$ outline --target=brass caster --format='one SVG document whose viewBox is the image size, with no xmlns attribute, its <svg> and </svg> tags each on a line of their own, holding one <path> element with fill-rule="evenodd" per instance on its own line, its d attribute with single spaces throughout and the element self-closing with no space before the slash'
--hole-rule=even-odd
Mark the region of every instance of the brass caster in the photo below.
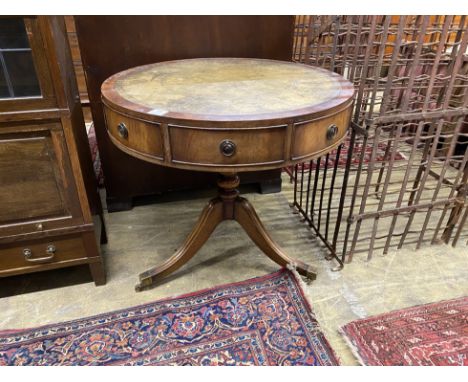
<svg viewBox="0 0 468 382">
<path fill-rule="evenodd" d="M 142 278 L 140 279 L 140 283 L 135 286 L 135 290 L 136 292 L 140 292 L 147 288 L 153 284 L 151 277 L 147 278 Z"/>
</svg>

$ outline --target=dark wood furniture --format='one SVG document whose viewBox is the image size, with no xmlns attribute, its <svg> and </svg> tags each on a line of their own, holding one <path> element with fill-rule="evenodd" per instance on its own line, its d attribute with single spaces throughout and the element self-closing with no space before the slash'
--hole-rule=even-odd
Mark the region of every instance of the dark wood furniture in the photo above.
<svg viewBox="0 0 468 382">
<path fill-rule="evenodd" d="M 135 197 L 156 194 L 167 191 L 210 186 L 216 184 L 216 176 L 208 172 L 193 172 L 180 169 L 152 165 L 129 156 L 117 149 L 107 137 L 100 95 L 100 88 L 103 81 L 110 76 L 123 70 L 140 65 L 177 59 L 208 57 L 241 57 L 264 58 L 291 61 L 294 16 L 75 16 L 76 32 L 84 68 L 92 113 L 104 175 L 108 210 L 113 211 L 131 208 Z M 246 172 L 241 175 L 241 183 L 259 183 L 262 190 L 279 191 L 281 186 L 280 169 L 273 169 L 254 173 Z"/>
<path fill-rule="evenodd" d="M 239 172 L 277 168 L 291 165 L 322 155 L 336 147 L 344 140 L 351 114 L 354 90 L 352 84 L 335 73 L 306 65 L 270 60 L 231 58 L 216 58 L 172 61 L 133 68 L 110 77 L 102 84 L 102 95 L 109 137 L 119 149 L 139 159 L 169 167 L 219 173 L 219 195 L 208 203 L 195 227 L 181 248 L 163 264 L 140 275 L 139 291 L 175 271 L 194 255 L 222 220 L 236 219 L 256 244 L 273 260 L 283 266 L 293 263 L 301 275 L 313 277 L 314 273 L 307 264 L 290 259 L 269 236 L 249 202 L 238 195 Z"/>
<path fill-rule="evenodd" d="M 70 47 L 74 70 L 76 77 L 81 104 L 84 116 L 85 123 L 92 123 L 92 118 L 87 88 L 86 83 L 85 75 L 83 66 L 76 32 L 76 28 L 73 16 L 64 16 L 65 21 L 68 40 Z"/>
<path fill-rule="evenodd" d="M 97 190 L 76 82 L 63 17 L 9 17 L 0 19 L 0 251 L 0 276 L 8 276 L 88 263 L 96 285 L 105 284 L 105 274 L 96 237 L 96 233 L 104 242 L 105 236 L 102 221 L 102 208 Z"/>
</svg>

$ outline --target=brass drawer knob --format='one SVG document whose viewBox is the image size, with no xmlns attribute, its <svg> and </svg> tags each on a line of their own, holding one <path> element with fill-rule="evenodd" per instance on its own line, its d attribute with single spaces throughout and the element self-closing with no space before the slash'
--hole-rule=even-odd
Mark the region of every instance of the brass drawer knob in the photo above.
<svg viewBox="0 0 468 382">
<path fill-rule="evenodd" d="M 235 154 L 236 150 L 236 145 L 233 141 L 229 140 L 223 140 L 220 144 L 220 150 L 223 155 L 227 157 L 229 157 Z"/>
<path fill-rule="evenodd" d="M 128 138 L 128 130 L 125 124 L 125 123 L 122 122 L 118 124 L 117 129 L 119 134 L 121 138 L 126 139 Z"/>
<path fill-rule="evenodd" d="M 338 127 L 334 124 L 333 124 L 328 127 L 326 135 L 326 139 L 329 141 L 335 138 L 338 132 Z"/>
<path fill-rule="evenodd" d="M 56 247 L 52 244 L 47 246 L 46 251 L 47 256 L 38 258 L 32 258 L 33 254 L 31 249 L 27 248 L 23 249 L 23 255 L 25 259 L 27 262 L 36 263 L 43 263 L 48 262 L 53 260 L 56 252 Z"/>
</svg>

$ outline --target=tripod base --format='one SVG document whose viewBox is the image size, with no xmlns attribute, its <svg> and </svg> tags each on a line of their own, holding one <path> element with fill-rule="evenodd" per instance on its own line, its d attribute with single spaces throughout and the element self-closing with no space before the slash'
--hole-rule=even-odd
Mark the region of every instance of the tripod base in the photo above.
<svg viewBox="0 0 468 382">
<path fill-rule="evenodd" d="M 138 291 L 157 283 L 165 277 L 175 271 L 191 259 L 208 239 L 218 224 L 225 220 L 236 220 L 243 228 L 255 244 L 271 259 L 281 266 L 291 265 L 302 275 L 314 280 L 316 276 L 311 266 L 301 261 L 291 259 L 285 254 L 269 235 L 260 220 L 253 207 L 247 199 L 240 197 L 237 188 L 239 184 L 239 178 L 236 173 L 222 176 L 218 182 L 219 190 L 218 197 L 212 199 L 204 209 L 196 225 L 182 246 L 167 260 L 161 265 L 148 270 L 139 275 L 140 283 L 134 288 Z"/>
</svg>

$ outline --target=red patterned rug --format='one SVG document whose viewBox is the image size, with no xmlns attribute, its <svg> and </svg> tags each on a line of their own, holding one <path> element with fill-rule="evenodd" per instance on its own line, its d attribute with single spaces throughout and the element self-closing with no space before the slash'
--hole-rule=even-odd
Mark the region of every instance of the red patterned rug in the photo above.
<svg viewBox="0 0 468 382">
<path fill-rule="evenodd" d="M 367 365 L 404 365 L 427 366 L 431 365 L 442 366 L 458 365 L 468 366 L 468 297 L 428 304 L 396 311 L 364 319 L 354 321 L 344 326 L 341 330 L 345 338 L 362 364 Z"/>
<path fill-rule="evenodd" d="M 364 148 L 361 141 L 354 145 L 351 165 L 355 167 L 359 164 L 362 156 L 363 156 L 363 165 L 369 164 L 371 160 L 373 149 L 373 145 L 368 145 Z M 322 156 L 320 162 L 319 169 L 324 170 L 326 166 L 329 171 L 333 171 L 336 161 L 337 148 L 330 152 L 327 162 L 326 156 Z M 340 153 L 338 160 L 337 167 L 343 169 L 346 167 L 348 155 L 349 141 L 350 138 L 348 137 L 342 147 Z M 379 142 L 375 158 L 375 162 L 386 162 L 390 160 L 385 154 L 387 146 L 385 143 Z M 301 169 L 307 170 L 311 169 L 315 170 L 318 161 L 314 160 L 301 163 L 298 164 L 298 174 L 303 170 Z M 408 160 L 402 152 L 398 151 L 394 155 L 394 161 Z M 290 177 L 292 183 L 294 174 L 294 166 L 282 168 Z"/>
<path fill-rule="evenodd" d="M 100 154 L 98 148 L 97 141 L 95 133 L 94 125 L 95 124 L 91 123 L 88 133 L 88 139 L 91 151 L 92 158 L 94 170 L 98 183 L 98 187 L 104 187 L 104 177 L 100 158 Z"/>
<path fill-rule="evenodd" d="M 0 332 L 0 365 L 337 365 L 338 361 L 326 339 L 320 330 L 295 276 L 289 271 L 285 269 L 272 274 L 238 283 L 218 287 L 119 311 L 88 318 L 26 330 Z"/>
</svg>

